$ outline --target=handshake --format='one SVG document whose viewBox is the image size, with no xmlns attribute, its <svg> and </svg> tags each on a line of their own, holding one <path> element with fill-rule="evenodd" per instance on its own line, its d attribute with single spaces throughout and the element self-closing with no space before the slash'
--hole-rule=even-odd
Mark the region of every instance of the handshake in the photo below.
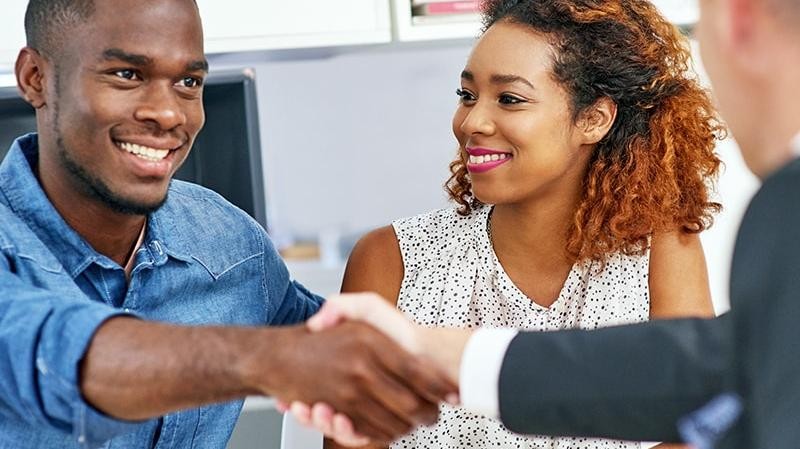
<svg viewBox="0 0 800 449">
<path fill-rule="evenodd" d="M 285 396 L 278 394 L 278 408 L 284 412 L 290 411 L 300 423 L 315 428 L 344 446 L 359 446 L 371 443 L 387 444 L 419 425 L 432 424 L 438 418 L 439 404 L 444 401 L 454 405 L 459 402 L 458 383 L 461 354 L 472 332 L 464 329 L 425 328 L 411 322 L 398 310 L 375 293 L 342 294 L 330 298 L 318 313 L 307 321 L 306 326 L 310 333 L 325 334 L 335 331 L 346 332 L 341 338 L 357 338 L 361 349 L 355 354 L 334 342 L 341 337 L 331 334 L 331 357 L 336 360 L 327 372 L 319 372 L 316 385 L 308 385 L 305 394 Z"/>
</svg>

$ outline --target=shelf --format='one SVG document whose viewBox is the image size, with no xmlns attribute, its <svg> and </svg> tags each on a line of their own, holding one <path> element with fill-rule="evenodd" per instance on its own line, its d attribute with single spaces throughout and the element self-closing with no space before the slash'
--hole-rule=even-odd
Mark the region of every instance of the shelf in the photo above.
<svg viewBox="0 0 800 449">
<path fill-rule="evenodd" d="M 437 22 L 434 18 L 426 19 L 426 23 L 414 23 L 411 14 L 411 0 L 392 0 L 392 10 L 394 26 L 394 38 L 399 41 L 416 41 L 450 39 L 473 39 L 479 37 L 482 25 L 478 17 L 471 21 L 461 22 L 451 22 L 447 19 Z M 697 0 L 651 0 L 669 21 L 684 29 L 689 29 L 699 20 L 699 8 Z"/>
<path fill-rule="evenodd" d="M 473 39 L 479 36 L 481 28 L 479 16 L 475 15 L 473 20 L 455 21 L 445 17 L 441 18 L 426 18 L 426 23 L 413 23 L 411 12 L 411 0 L 392 0 L 392 10 L 394 22 L 394 38 L 399 41 L 417 41 L 451 39 Z"/>
</svg>

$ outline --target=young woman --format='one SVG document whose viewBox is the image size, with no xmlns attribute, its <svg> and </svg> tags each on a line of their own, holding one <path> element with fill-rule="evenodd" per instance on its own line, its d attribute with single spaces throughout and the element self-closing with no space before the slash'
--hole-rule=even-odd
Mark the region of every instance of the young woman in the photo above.
<svg viewBox="0 0 800 449">
<path fill-rule="evenodd" d="M 721 161 L 714 154 L 714 140 L 722 131 L 707 94 L 689 72 L 688 41 L 645 0 L 500 0 L 486 3 L 485 30 L 463 69 L 452 129 L 460 147 L 446 187 L 456 206 L 398 221 L 364 236 L 350 256 L 342 291 L 377 291 L 421 325 L 455 327 L 508 327 L 541 330 L 596 327 L 678 316 L 713 316 L 705 263 L 698 234 L 710 225 L 712 216 L 721 207 L 707 198 Z M 416 431 L 394 444 L 392 448 L 634 448 L 640 443 L 573 438 L 525 437 L 507 432 L 499 422 L 444 405 L 439 423 Z"/>
</svg>

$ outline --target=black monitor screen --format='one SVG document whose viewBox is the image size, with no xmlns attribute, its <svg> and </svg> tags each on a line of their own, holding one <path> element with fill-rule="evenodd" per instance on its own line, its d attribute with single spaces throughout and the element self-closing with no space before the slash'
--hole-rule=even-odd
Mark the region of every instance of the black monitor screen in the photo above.
<svg viewBox="0 0 800 449">
<path fill-rule="evenodd" d="M 200 184 L 217 192 L 249 214 L 266 227 L 266 218 L 261 161 L 261 155 L 255 87 L 252 70 L 214 74 L 208 77 L 204 90 L 204 104 L 206 115 L 206 123 L 197 138 L 191 153 L 177 173 L 176 178 Z M 0 88 L 0 160 L 4 156 L 15 138 L 36 129 L 34 110 L 18 96 L 15 88 Z"/>
</svg>

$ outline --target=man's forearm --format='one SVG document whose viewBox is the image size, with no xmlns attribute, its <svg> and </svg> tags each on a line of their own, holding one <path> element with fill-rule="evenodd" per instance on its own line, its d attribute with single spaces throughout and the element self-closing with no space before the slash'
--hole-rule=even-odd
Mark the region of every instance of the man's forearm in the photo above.
<svg viewBox="0 0 800 449">
<path fill-rule="evenodd" d="M 114 417 L 131 420 L 152 418 L 173 411 L 255 394 L 273 395 L 284 401 L 326 402 L 353 417 L 359 431 L 379 442 L 390 442 L 416 425 L 436 421 L 438 403 L 457 390 L 445 374 L 404 351 L 390 339 L 368 325 L 361 323 L 347 323 L 325 331 L 312 333 L 304 326 L 268 328 L 190 327 L 145 322 L 121 316 L 108 320 L 97 331 L 82 363 L 81 390 L 86 400 L 100 410 Z"/>
<path fill-rule="evenodd" d="M 111 318 L 99 328 L 81 364 L 80 387 L 86 400 L 100 410 L 114 417 L 130 420 L 140 420 L 162 415 L 177 410 L 244 397 L 249 394 L 262 394 L 248 374 L 250 359 L 257 341 L 275 337 L 274 330 L 262 328 L 204 327 L 180 326 L 148 322 L 126 317 Z M 264 345 L 260 344 L 260 351 L 264 351 Z"/>
</svg>

